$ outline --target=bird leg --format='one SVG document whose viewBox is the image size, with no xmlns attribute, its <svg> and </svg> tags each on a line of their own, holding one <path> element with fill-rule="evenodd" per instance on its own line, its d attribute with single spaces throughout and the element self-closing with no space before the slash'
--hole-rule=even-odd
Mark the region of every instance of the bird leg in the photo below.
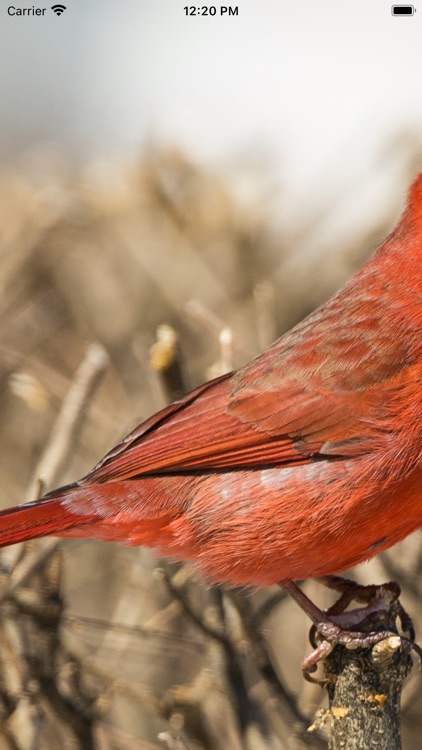
<svg viewBox="0 0 422 750">
<path fill-rule="evenodd" d="M 362 586 L 352 581 L 335 576 L 316 579 L 328 587 L 341 593 L 340 597 L 328 610 L 322 610 L 314 604 L 294 582 L 280 584 L 309 617 L 313 623 L 310 634 L 310 639 L 314 649 L 303 661 L 302 668 L 305 678 L 313 682 L 310 674 L 316 670 L 318 662 L 326 657 L 336 645 L 341 645 L 349 649 L 367 648 L 385 639 L 398 634 L 391 631 L 373 631 L 365 632 L 360 628 L 364 627 L 370 615 L 381 612 L 388 612 L 394 602 L 403 629 L 407 632 L 409 637 L 403 640 L 422 657 L 422 650 L 413 643 L 415 635 L 411 619 L 399 602 L 400 587 L 393 582 L 377 586 Z M 354 599 L 358 601 L 366 602 L 366 606 L 349 611 L 344 611 Z"/>
</svg>

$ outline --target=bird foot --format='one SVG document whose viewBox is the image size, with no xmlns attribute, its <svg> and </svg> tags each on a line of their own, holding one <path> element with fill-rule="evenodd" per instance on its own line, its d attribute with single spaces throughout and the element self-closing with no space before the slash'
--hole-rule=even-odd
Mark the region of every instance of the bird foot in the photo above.
<svg viewBox="0 0 422 750">
<path fill-rule="evenodd" d="M 321 610 L 292 582 L 283 585 L 289 593 L 313 621 L 310 633 L 310 640 L 313 650 L 302 662 L 302 669 L 305 679 L 312 682 L 320 682 L 311 676 L 316 670 L 319 662 L 327 657 L 337 645 L 342 646 L 350 650 L 369 648 L 383 641 L 393 643 L 389 639 L 393 638 L 396 649 L 398 637 L 401 646 L 407 650 L 415 650 L 422 664 L 422 650 L 415 642 L 415 633 L 412 620 L 399 601 L 401 591 L 397 583 L 391 582 L 380 585 L 363 586 L 338 576 L 331 576 L 317 580 L 342 595 L 328 610 Z M 371 621 L 381 613 L 389 613 L 393 607 L 396 615 L 406 636 L 398 636 L 397 632 L 386 630 L 371 630 Z M 364 602 L 366 606 L 345 611 L 352 601 Z"/>
<path fill-rule="evenodd" d="M 346 630 L 336 625 L 327 619 L 311 627 L 310 640 L 315 649 L 302 661 L 302 669 L 305 679 L 312 682 L 322 682 L 311 677 L 311 674 L 317 670 L 318 663 L 326 658 L 331 653 L 335 646 L 342 646 L 349 650 L 369 648 L 376 644 L 391 638 L 398 638 L 397 633 L 388 630 L 382 631 L 372 631 Z M 409 650 L 413 647 L 422 659 L 422 650 L 411 640 L 401 635 L 399 638 L 403 646 Z"/>
</svg>

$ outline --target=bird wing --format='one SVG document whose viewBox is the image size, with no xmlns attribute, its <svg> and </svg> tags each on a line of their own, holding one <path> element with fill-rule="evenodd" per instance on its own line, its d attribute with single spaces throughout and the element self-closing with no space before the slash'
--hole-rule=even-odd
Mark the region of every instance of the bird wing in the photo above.
<svg viewBox="0 0 422 750">
<path fill-rule="evenodd" d="M 307 453 L 344 456 L 365 453 L 379 439 L 396 397 L 415 374 L 414 341 L 418 335 L 403 318 L 403 312 L 374 285 L 364 294 L 347 294 L 347 288 L 306 319 L 248 366 L 233 375 L 233 387 L 229 412 L 264 433 L 286 433 L 295 441 L 296 447 Z"/>
<path fill-rule="evenodd" d="M 231 470 L 275 465 L 289 466 L 316 460 L 361 455 L 373 449 L 383 439 L 392 396 L 409 378 L 411 336 L 402 337 L 396 328 L 386 324 L 387 309 L 383 303 L 383 297 L 372 288 L 366 297 L 347 296 L 347 288 L 280 339 L 263 354 L 239 370 L 206 383 L 142 423 L 105 457 L 85 479 L 98 482 L 164 473 L 187 473 L 202 470 Z"/>
<path fill-rule="evenodd" d="M 98 482 L 134 478 L 141 475 L 149 475 L 161 473 L 188 472 L 205 469 L 241 468 L 266 464 L 301 462 L 304 458 L 292 450 L 291 442 L 286 435 L 263 435 L 250 424 L 242 423 L 237 416 L 229 414 L 227 410 L 230 399 L 231 385 L 233 374 L 228 374 L 206 383 L 146 420 L 105 456 L 90 474 L 83 479 Z"/>
</svg>

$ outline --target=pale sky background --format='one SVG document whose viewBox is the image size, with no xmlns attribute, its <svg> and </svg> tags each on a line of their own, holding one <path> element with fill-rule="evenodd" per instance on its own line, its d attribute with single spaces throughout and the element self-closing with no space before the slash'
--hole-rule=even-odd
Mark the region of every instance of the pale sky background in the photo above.
<svg viewBox="0 0 422 750">
<path fill-rule="evenodd" d="M 369 200 L 385 202 L 392 191 L 401 194 L 409 177 L 409 165 L 422 160 L 422 7 L 412 17 L 398 18 L 391 15 L 391 3 L 383 0 L 241 0 L 223 3 L 239 9 L 237 17 L 219 16 L 221 2 L 212 2 L 218 10 L 215 17 L 185 16 L 184 0 L 66 0 L 67 9 L 58 19 L 47 4 L 45 17 L 8 16 L 8 2 L 0 1 L 0 154 L 19 153 L 31 143 L 55 142 L 73 157 L 81 159 L 139 154 L 146 143 L 180 145 L 192 156 L 210 165 L 245 173 L 264 165 L 274 185 L 274 211 L 281 210 L 294 222 L 304 211 L 316 214 L 328 204 L 348 205 L 341 231 L 360 214 Z M 15 7 L 32 7 L 32 1 Z M 277 199 L 283 192 L 282 210 Z"/>
</svg>

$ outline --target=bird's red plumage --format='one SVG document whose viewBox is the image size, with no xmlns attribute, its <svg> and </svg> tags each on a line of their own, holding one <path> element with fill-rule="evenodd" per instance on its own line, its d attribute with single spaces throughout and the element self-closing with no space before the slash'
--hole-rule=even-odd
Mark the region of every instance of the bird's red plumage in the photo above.
<svg viewBox="0 0 422 750">
<path fill-rule="evenodd" d="M 422 423 L 419 417 L 422 411 L 422 174 L 410 190 L 408 206 L 396 229 L 361 270 L 333 298 L 242 369 L 205 384 L 140 425 L 77 484 L 55 491 L 39 501 L 0 513 L 0 546 L 44 535 L 92 537 L 154 547 L 167 556 L 195 561 L 213 580 L 262 585 L 337 572 L 366 559 L 397 542 L 422 524 Z"/>
</svg>

